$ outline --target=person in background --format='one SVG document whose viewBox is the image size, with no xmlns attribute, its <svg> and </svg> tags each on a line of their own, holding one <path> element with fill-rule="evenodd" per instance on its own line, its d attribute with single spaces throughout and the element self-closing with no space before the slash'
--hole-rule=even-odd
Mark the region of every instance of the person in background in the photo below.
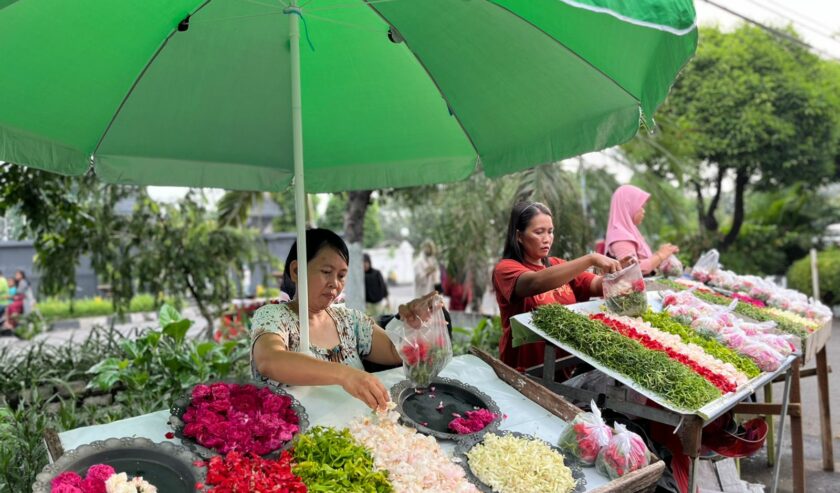
<svg viewBox="0 0 840 493">
<path fill-rule="evenodd" d="M 368 314 L 375 317 L 380 315 L 390 308 L 390 304 L 388 288 L 382 273 L 378 270 L 373 268 L 369 254 L 363 254 L 363 263 L 365 279 L 365 296 Z"/>
<path fill-rule="evenodd" d="M 448 275 L 443 279 L 442 286 L 442 291 L 445 296 L 449 297 L 449 311 L 466 311 L 473 299 L 472 280 L 472 276 L 468 273 L 466 274 L 461 274 L 462 281 L 452 275 Z"/>
<path fill-rule="evenodd" d="M 493 273 L 493 284 L 501 314 L 502 330 L 499 346 L 501 360 L 513 368 L 527 368 L 544 363 L 545 342 L 528 343 L 513 348 L 510 318 L 515 315 L 529 312 L 542 305 L 560 303 L 565 305 L 586 301 L 592 296 L 600 296 L 602 292 L 602 278 L 586 271 L 594 266 L 607 273 L 615 272 L 632 262 L 632 258 L 622 259 L 622 263 L 594 252 L 570 261 L 548 256 L 554 240 L 554 229 L 551 210 L 539 202 L 523 202 L 515 205 L 511 212 L 502 260 L 496 266 Z M 558 357 L 566 355 L 558 349 Z"/>
<path fill-rule="evenodd" d="M 638 260 L 643 274 L 648 275 L 658 268 L 663 261 L 679 251 L 678 247 L 669 243 L 663 244 L 656 252 L 652 252 L 638 228 L 645 216 L 645 205 L 650 198 L 650 194 L 633 185 L 622 185 L 616 189 L 612 197 L 606 234 L 605 247 L 607 255 L 613 258 L 623 258 L 631 255 Z"/>
<path fill-rule="evenodd" d="M 364 371 L 362 359 L 384 365 L 399 365 L 401 359 L 395 347 L 384 330 L 363 312 L 333 302 L 344 289 L 348 271 L 349 253 L 345 242 L 331 230 L 317 228 L 306 231 L 307 248 L 306 252 L 308 291 L 309 348 L 311 355 L 301 353 L 299 308 L 297 292 L 290 303 L 264 305 L 256 311 L 251 321 L 251 370 L 253 378 L 264 381 L 272 381 L 290 385 L 339 385 L 348 393 L 374 409 L 382 409 L 390 400 L 388 392 L 378 377 Z M 428 320 L 436 306 L 437 293 L 431 292 L 398 308 L 398 318 L 410 327 L 418 328 L 424 320 Z M 287 256 L 284 273 L 288 274 L 290 284 L 297 285 L 298 257 L 295 243 Z"/>
<path fill-rule="evenodd" d="M 5 277 L 2 276 L 2 271 L 0 271 L 0 319 L 3 319 L 3 314 L 10 300 L 9 290 L 9 286 L 8 282 Z"/>
<path fill-rule="evenodd" d="M 17 324 L 17 320 L 20 316 L 31 312 L 35 303 L 34 295 L 25 274 L 22 270 L 15 271 L 14 284 L 15 292 L 11 302 L 7 307 L 5 311 L 5 317 L 3 325 L 3 331 L 7 334 L 14 331 Z"/>
<path fill-rule="evenodd" d="M 436 248 L 434 243 L 429 238 L 421 243 L 421 251 L 414 263 L 415 281 L 415 296 L 419 297 L 436 289 L 437 285 L 441 284 L 440 266 L 436 256 Z"/>
</svg>

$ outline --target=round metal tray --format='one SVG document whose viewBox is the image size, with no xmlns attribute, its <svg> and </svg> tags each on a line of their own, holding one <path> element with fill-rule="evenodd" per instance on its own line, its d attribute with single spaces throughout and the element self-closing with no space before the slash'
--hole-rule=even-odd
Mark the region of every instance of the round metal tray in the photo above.
<svg viewBox="0 0 840 493">
<path fill-rule="evenodd" d="M 542 441 L 554 450 L 563 456 L 565 465 L 571 470 L 573 478 L 576 480 L 576 486 L 571 493 L 583 493 L 586 489 L 586 482 L 584 473 L 579 462 L 570 457 L 557 447 L 539 438 L 533 436 L 511 431 L 486 431 L 468 436 L 457 443 L 454 453 L 454 457 L 464 470 L 469 481 L 473 483 L 480 491 L 487 493 L 493 493 L 493 489 L 484 483 L 474 474 L 469 466 L 469 461 L 466 454 L 476 445 L 482 442 L 488 434 L 494 434 L 498 436 L 503 436 L 510 435 L 516 437 Z"/>
<path fill-rule="evenodd" d="M 502 414 L 495 402 L 487 395 L 471 385 L 450 378 L 436 377 L 427 390 L 417 391 L 409 380 L 403 380 L 392 387 L 390 391 L 392 400 L 396 403 L 401 422 L 416 429 L 420 432 L 441 439 L 456 440 L 490 430 L 497 430 L 502 418 Z M 498 416 L 481 431 L 472 434 L 460 435 L 448 429 L 448 424 L 454 419 L 453 413 L 463 414 L 478 408 L 484 408 Z M 440 412 L 437 408 L 442 401 L 443 408 Z"/>
<path fill-rule="evenodd" d="M 194 438 L 183 436 L 183 429 L 185 425 L 182 418 L 191 402 L 193 386 L 184 394 L 175 400 L 170 409 L 169 425 L 173 430 L 176 437 L 188 448 L 204 459 L 208 459 L 221 453 L 205 447 L 197 443 Z M 215 383 L 220 383 L 244 385 L 252 385 L 258 388 L 267 387 L 275 394 L 291 398 L 291 407 L 298 417 L 298 432 L 294 434 L 292 439 L 287 442 L 280 448 L 263 456 L 267 458 L 277 458 L 282 452 L 290 447 L 296 436 L 306 431 L 309 426 L 309 419 L 306 410 L 295 397 L 276 385 L 249 381 L 227 380 L 220 380 L 206 383 L 202 385 L 211 385 Z"/>
<path fill-rule="evenodd" d="M 106 464 L 112 466 L 118 473 L 125 472 L 130 477 L 141 476 L 160 491 L 170 493 L 190 493 L 195 491 L 195 483 L 205 482 L 206 470 L 195 463 L 200 461 L 199 457 L 186 448 L 170 442 L 156 443 L 146 438 L 112 438 L 83 445 L 62 455 L 55 463 L 45 466 L 37 476 L 32 488 L 33 493 L 50 493 L 52 480 L 59 474 L 66 471 L 73 471 L 84 477 L 89 467 L 98 464 Z"/>
</svg>

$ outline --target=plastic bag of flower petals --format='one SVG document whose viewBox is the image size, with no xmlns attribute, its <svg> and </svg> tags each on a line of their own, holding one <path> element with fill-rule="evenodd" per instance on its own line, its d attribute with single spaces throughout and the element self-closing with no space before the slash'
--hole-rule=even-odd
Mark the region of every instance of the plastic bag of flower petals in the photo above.
<svg viewBox="0 0 840 493">
<path fill-rule="evenodd" d="M 696 319 L 691 323 L 691 327 L 697 332 L 703 335 L 719 339 L 723 339 L 721 333 L 726 326 L 726 325 L 719 317 L 705 316 Z"/>
<path fill-rule="evenodd" d="M 684 269 L 683 265 L 679 259 L 675 255 L 670 255 L 660 264 L 658 269 L 664 277 L 678 277 L 682 276 Z"/>
<path fill-rule="evenodd" d="M 715 274 L 719 268 L 719 251 L 712 249 L 702 255 L 697 261 L 692 269 L 691 274 L 693 278 L 701 282 L 705 283 L 710 281 L 713 274 Z"/>
<path fill-rule="evenodd" d="M 581 464 L 585 466 L 593 466 L 601 449 L 607 445 L 612 437 L 612 430 L 603 420 L 599 409 L 593 400 L 591 406 L 592 411 L 578 414 L 564 431 L 559 440 L 559 446 L 564 450 L 580 460 Z"/>
<path fill-rule="evenodd" d="M 730 348 L 737 351 L 747 342 L 748 338 L 744 331 L 738 327 L 732 326 L 726 326 L 720 331 L 719 340 L 724 343 Z"/>
<path fill-rule="evenodd" d="M 416 329 L 409 327 L 404 324 L 398 324 L 396 328 L 386 332 L 398 351 L 403 362 L 403 366 L 406 376 L 416 388 L 424 389 L 430 386 L 431 382 L 449 362 L 453 355 L 451 343 L 443 310 L 443 297 L 437 296 L 434 302 L 431 317 L 423 323 L 421 327 Z"/>
<path fill-rule="evenodd" d="M 796 346 L 791 342 L 795 339 L 795 336 L 784 334 L 762 334 L 759 340 L 778 352 L 783 356 L 787 356 L 796 350 Z"/>
<path fill-rule="evenodd" d="M 767 372 L 776 371 L 780 366 L 784 358 L 780 353 L 768 345 L 762 342 L 754 340 L 748 340 L 739 348 L 739 352 L 752 359 L 761 370 Z"/>
<path fill-rule="evenodd" d="M 596 462 L 596 469 L 603 474 L 611 479 L 615 479 L 646 466 L 650 463 L 650 454 L 644 441 L 639 435 L 626 429 L 626 426 L 620 423 L 616 423 L 613 435 L 607 446 L 602 449 L 598 455 Z"/>
<path fill-rule="evenodd" d="M 617 272 L 605 275 L 603 279 L 603 290 L 606 306 L 609 311 L 618 315 L 631 316 L 639 316 L 647 310 L 647 301 L 646 288 L 639 262 L 634 263 Z"/>
</svg>

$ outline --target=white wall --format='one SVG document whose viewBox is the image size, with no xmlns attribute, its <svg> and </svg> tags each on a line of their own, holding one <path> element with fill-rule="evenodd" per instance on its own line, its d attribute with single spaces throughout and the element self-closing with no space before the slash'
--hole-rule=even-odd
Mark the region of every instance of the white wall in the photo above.
<svg viewBox="0 0 840 493">
<path fill-rule="evenodd" d="M 397 248 L 376 248 L 364 250 L 369 254 L 373 268 L 380 270 L 387 281 L 395 280 L 399 284 L 410 284 L 414 282 L 413 261 L 414 249 L 407 241 L 403 241 Z"/>
</svg>

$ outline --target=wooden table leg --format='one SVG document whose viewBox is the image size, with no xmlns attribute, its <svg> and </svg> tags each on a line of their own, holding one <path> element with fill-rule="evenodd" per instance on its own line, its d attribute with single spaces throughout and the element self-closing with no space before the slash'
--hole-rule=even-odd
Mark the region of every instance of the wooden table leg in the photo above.
<svg viewBox="0 0 840 493">
<path fill-rule="evenodd" d="M 806 482 L 804 472 L 804 453 L 803 434 L 801 417 L 790 416 L 791 430 L 792 463 L 793 475 L 793 489 L 794 493 L 805 493 L 805 488 Z M 801 403 L 800 374 L 800 368 L 801 360 L 796 360 L 792 366 L 792 375 L 790 403 Z"/>
<path fill-rule="evenodd" d="M 834 464 L 833 443 L 833 435 L 831 421 L 830 403 L 828 373 L 826 347 L 823 347 L 816 355 L 816 360 L 819 396 L 821 428 L 822 444 L 823 470 L 831 472 L 835 470 Z"/>
<path fill-rule="evenodd" d="M 683 452 L 689 456 L 689 464 L 688 493 L 696 493 L 698 489 L 697 482 L 697 468 L 699 460 L 703 429 L 702 422 L 699 418 L 692 417 L 683 421 L 683 431 L 678 432 L 683 446 Z"/>
</svg>

